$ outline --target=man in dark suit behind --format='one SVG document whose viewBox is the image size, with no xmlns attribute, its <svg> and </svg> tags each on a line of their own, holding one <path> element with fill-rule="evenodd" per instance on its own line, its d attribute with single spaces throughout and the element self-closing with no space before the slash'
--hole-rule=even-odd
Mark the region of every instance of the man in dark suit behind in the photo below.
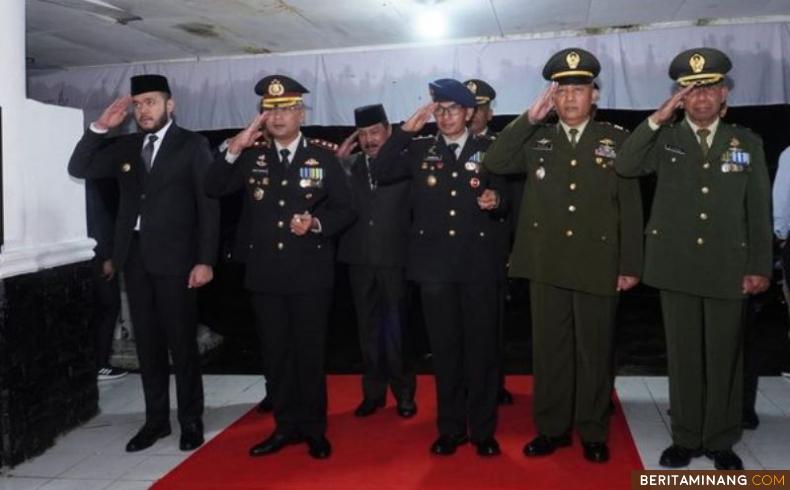
<svg viewBox="0 0 790 490">
<path fill-rule="evenodd" d="M 195 449 L 203 443 L 202 417 L 204 400 L 196 337 L 197 315 L 195 289 L 212 280 L 218 241 L 218 203 L 206 197 L 203 187 L 204 176 L 212 159 L 207 140 L 202 136 L 178 127 L 171 118 L 175 106 L 166 78 L 158 75 L 144 75 L 131 78 L 131 96 L 118 97 L 90 127 L 74 149 L 68 168 L 70 175 L 81 178 L 116 178 L 121 189 L 112 258 L 116 267 L 124 270 L 146 404 L 146 423 L 127 444 L 126 451 L 133 452 L 148 448 L 157 440 L 170 434 L 169 411 L 169 377 L 168 350 L 172 356 L 176 379 L 179 422 L 181 426 L 180 448 L 186 451 Z M 126 118 L 128 105 L 132 103 L 139 132 L 107 142 L 103 134 L 121 125 Z"/>
<path fill-rule="evenodd" d="M 401 417 L 408 418 L 414 415 L 417 409 L 414 399 L 416 380 L 412 362 L 404 347 L 404 302 L 406 293 L 405 266 L 410 215 L 409 210 L 410 187 L 408 180 L 380 187 L 370 177 L 370 162 L 376 158 L 381 147 L 391 135 L 391 129 L 383 105 L 378 104 L 356 108 L 355 113 L 356 130 L 337 151 L 338 157 L 346 157 L 358 142 L 363 152 L 351 158 L 350 183 L 353 206 L 358 215 L 357 221 L 341 237 L 338 250 L 338 260 L 347 264 L 357 318 L 359 337 L 364 363 L 362 382 L 363 400 L 354 413 L 358 417 L 366 417 L 385 405 L 387 385 L 391 388 L 397 404 L 397 412 Z"/>
</svg>

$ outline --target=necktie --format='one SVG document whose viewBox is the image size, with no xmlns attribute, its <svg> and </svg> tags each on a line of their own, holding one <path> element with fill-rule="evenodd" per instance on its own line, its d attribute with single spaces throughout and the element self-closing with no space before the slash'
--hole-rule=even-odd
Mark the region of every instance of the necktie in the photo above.
<svg viewBox="0 0 790 490">
<path fill-rule="evenodd" d="M 373 182 L 370 167 L 370 158 L 366 156 L 365 155 L 365 159 L 367 171 L 367 176 L 369 184 L 371 190 L 375 190 L 376 186 L 377 185 Z"/>
<path fill-rule="evenodd" d="M 578 132 L 579 132 L 577 128 L 570 128 L 568 132 L 569 132 L 570 138 L 570 144 L 574 149 L 577 143 L 577 138 Z"/>
<path fill-rule="evenodd" d="M 148 141 L 143 148 L 141 155 L 147 171 L 150 172 L 152 167 L 153 156 L 154 150 L 154 144 L 158 139 L 158 135 L 152 134 L 147 137 Z"/>
<path fill-rule="evenodd" d="M 290 150 L 286 148 L 284 148 L 280 150 L 281 160 L 283 164 L 286 168 L 289 166 L 290 162 L 289 160 Z"/>
<path fill-rule="evenodd" d="M 707 138 L 711 132 L 709 129 L 701 128 L 696 131 L 696 133 L 698 136 L 701 149 L 704 156 L 706 156 L 710 148 L 709 147 Z"/>
<path fill-rule="evenodd" d="M 448 148 L 451 152 L 453 156 L 453 161 L 457 161 L 457 156 L 458 158 L 457 151 L 458 147 L 459 149 L 459 144 L 457 143 L 451 143 L 447 145 Z"/>
</svg>

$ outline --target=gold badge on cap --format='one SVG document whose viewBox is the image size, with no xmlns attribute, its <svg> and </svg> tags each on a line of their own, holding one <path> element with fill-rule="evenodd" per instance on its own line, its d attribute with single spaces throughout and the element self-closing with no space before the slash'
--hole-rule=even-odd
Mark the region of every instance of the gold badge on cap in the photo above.
<svg viewBox="0 0 790 490">
<path fill-rule="evenodd" d="M 125 173 L 129 172 L 131 169 L 131 164 L 129 163 L 124 163 L 123 165 L 122 163 L 121 170 L 124 174 Z"/>
<path fill-rule="evenodd" d="M 581 60 L 580 55 L 574 51 L 572 51 L 567 54 L 565 59 L 568 66 L 571 70 L 575 70 L 578 66 Z"/>
<path fill-rule="evenodd" d="M 473 94 L 476 94 L 477 92 L 477 84 L 473 81 L 469 81 L 466 86 Z"/>
<path fill-rule="evenodd" d="M 253 195 L 254 199 L 259 201 L 263 199 L 264 195 L 264 190 L 259 187 L 254 190 L 254 191 Z"/>
<path fill-rule="evenodd" d="M 426 180 L 427 185 L 430 187 L 432 187 L 436 185 L 437 183 L 437 178 L 433 175 L 429 175 Z"/>
<path fill-rule="evenodd" d="M 281 82 L 277 79 L 273 79 L 270 83 L 267 90 L 269 95 L 276 97 L 282 95 L 285 91 L 285 89 Z"/>
<path fill-rule="evenodd" d="M 689 64 L 691 68 L 694 73 L 700 73 L 704 68 L 705 62 L 706 64 L 706 59 L 700 53 L 696 53 L 691 56 L 689 60 Z"/>
</svg>

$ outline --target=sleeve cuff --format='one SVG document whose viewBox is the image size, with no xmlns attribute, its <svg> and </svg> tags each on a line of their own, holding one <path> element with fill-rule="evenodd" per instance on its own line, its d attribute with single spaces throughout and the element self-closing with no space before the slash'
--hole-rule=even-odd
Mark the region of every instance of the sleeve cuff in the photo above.
<svg viewBox="0 0 790 490">
<path fill-rule="evenodd" d="M 110 129 L 103 129 L 99 128 L 96 124 L 92 122 L 89 127 L 90 131 L 91 131 L 97 134 L 107 134 L 109 130 Z"/>
<path fill-rule="evenodd" d="M 233 164 L 239 158 L 240 154 L 236 154 L 229 152 L 231 151 L 226 151 L 225 154 L 225 161 L 230 164 Z"/>
<path fill-rule="evenodd" d="M 319 219 L 315 217 L 313 217 L 312 224 L 310 230 L 313 233 L 318 234 L 322 232 L 322 227 L 321 223 Z"/>
<path fill-rule="evenodd" d="M 655 123 L 649 116 L 647 119 L 648 125 L 652 131 L 656 131 L 657 130 L 661 127 L 660 125 Z"/>
</svg>

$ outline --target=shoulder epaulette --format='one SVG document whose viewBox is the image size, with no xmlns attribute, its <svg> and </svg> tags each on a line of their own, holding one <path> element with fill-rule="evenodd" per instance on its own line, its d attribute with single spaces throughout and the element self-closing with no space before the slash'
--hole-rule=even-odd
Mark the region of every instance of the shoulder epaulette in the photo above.
<svg viewBox="0 0 790 490">
<path fill-rule="evenodd" d="M 339 146 L 336 144 L 322 139 L 316 138 L 308 138 L 308 143 L 331 152 L 335 152 Z"/>
<path fill-rule="evenodd" d="M 484 134 L 476 134 L 473 136 L 474 138 L 486 141 L 494 141 L 497 137 L 493 134 L 488 133 Z"/>
<path fill-rule="evenodd" d="M 617 130 L 626 132 L 627 133 L 631 132 L 629 130 L 619 125 L 606 121 L 597 121 L 600 123 L 611 127 Z"/>
</svg>

